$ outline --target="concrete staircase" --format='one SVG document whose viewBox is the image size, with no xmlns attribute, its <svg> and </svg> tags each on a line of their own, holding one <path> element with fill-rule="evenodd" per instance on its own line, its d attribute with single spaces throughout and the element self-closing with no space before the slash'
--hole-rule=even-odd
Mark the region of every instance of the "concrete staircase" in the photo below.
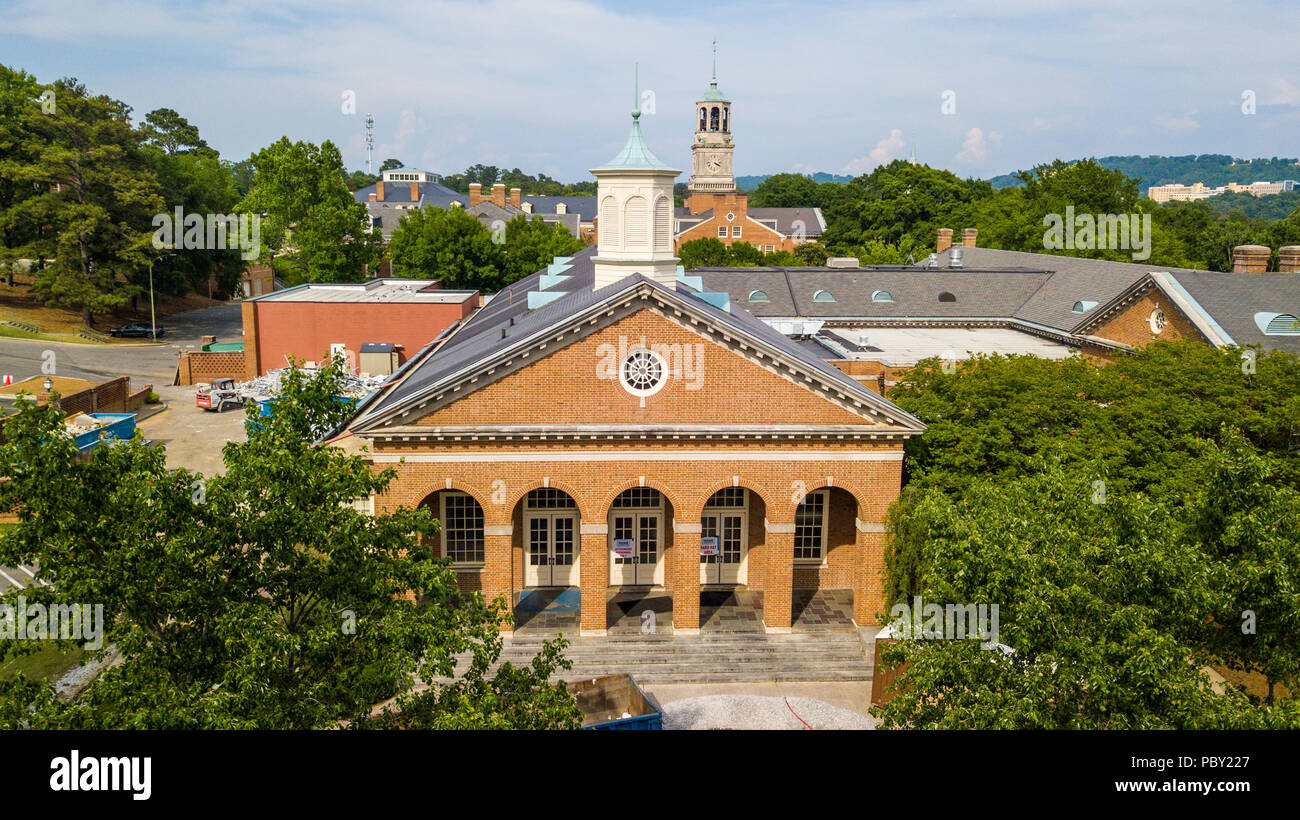
<svg viewBox="0 0 1300 820">
<path fill-rule="evenodd" d="M 822 631 L 772 635 L 756 633 L 724 633 L 693 636 L 667 636 L 645 635 L 573 638 L 563 654 L 574 664 L 571 670 L 561 672 L 556 676 L 570 682 L 615 673 L 631 673 L 640 683 L 740 682 L 759 681 L 870 681 L 873 665 L 870 649 L 856 633 Z M 518 665 L 526 664 L 541 648 L 543 635 L 517 635 L 507 640 L 500 659 Z"/>
</svg>

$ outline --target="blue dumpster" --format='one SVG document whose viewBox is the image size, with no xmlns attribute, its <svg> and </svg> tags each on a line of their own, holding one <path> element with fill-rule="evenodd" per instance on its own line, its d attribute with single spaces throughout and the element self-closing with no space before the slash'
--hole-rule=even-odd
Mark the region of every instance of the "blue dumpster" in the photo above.
<svg viewBox="0 0 1300 820">
<path fill-rule="evenodd" d="M 569 689 L 574 694 L 583 716 L 583 729 L 607 730 L 662 730 L 662 713 L 657 704 L 644 692 L 630 674 L 615 674 L 570 684 Z"/>
</svg>

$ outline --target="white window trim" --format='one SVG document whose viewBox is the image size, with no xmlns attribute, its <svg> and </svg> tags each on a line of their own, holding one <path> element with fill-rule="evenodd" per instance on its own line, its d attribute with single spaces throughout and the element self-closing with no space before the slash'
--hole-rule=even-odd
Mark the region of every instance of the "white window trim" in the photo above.
<svg viewBox="0 0 1300 820">
<path fill-rule="evenodd" d="M 444 558 L 449 557 L 447 544 L 446 509 L 446 499 L 454 495 L 460 497 L 470 497 L 468 493 L 454 491 L 441 494 L 439 500 L 439 520 L 440 524 L 439 533 L 441 544 L 441 554 Z M 452 560 L 452 568 L 460 570 L 481 569 L 485 566 L 485 560 L 479 561 L 460 561 Z"/>
<path fill-rule="evenodd" d="M 742 232 L 742 226 L 738 225 L 732 226 L 732 236 L 735 238 L 741 238 Z"/>
<path fill-rule="evenodd" d="M 718 227 L 718 238 L 726 238 L 728 235 L 728 229 L 726 225 L 723 225 Z"/>
<path fill-rule="evenodd" d="M 819 553 L 817 557 L 809 558 L 794 557 L 794 566 L 805 567 L 828 568 L 828 557 L 827 540 L 830 517 L 830 505 L 829 493 L 824 489 L 807 493 L 806 497 L 818 496 L 822 497 L 822 519 L 820 529 L 820 538 L 817 548 Z"/>
</svg>

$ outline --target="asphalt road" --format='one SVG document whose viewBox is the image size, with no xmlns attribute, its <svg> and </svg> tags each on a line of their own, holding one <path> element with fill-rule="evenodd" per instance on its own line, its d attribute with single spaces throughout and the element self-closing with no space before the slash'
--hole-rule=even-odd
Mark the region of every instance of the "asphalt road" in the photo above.
<svg viewBox="0 0 1300 820">
<path fill-rule="evenodd" d="M 99 380 L 125 375 L 131 376 L 134 390 L 149 382 L 156 387 L 170 384 L 174 375 L 178 351 L 185 347 L 198 349 L 202 336 L 212 334 L 222 342 L 242 341 L 240 305 L 229 304 L 176 315 L 160 322 L 166 330 L 166 337 L 157 343 L 147 341 L 110 344 L 76 344 L 0 337 L 0 374 L 11 374 L 15 381 L 40 374 L 45 351 L 54 351 L 56 375 Z"/>
</svg>

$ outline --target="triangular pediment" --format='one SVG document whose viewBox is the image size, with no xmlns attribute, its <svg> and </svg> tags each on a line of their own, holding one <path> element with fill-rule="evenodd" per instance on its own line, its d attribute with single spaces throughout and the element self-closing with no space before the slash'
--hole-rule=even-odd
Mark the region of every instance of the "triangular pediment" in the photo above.
<svg viewBox="0 0 1300 820">
<path fill-rule="evenodd" d="M 426 389 L 359 418 L 353 429 L 377 433 L 383 430 L 541 429 L 607 431 L 648 429 L 686 431 L 827 430 L 909 435 L 924 429 L 920 422 L 832 367 L 791 349 L 788 341 L 748 317 L 749 327 L 737 327 L 720 311 L 694 297 L 642 280 L 632 288 L 610 287 L 610 296 L 525 339 L 503 339 L 499 349 Z M 635 353 L 642 372 L 627 366 Z"/>
</svg>

